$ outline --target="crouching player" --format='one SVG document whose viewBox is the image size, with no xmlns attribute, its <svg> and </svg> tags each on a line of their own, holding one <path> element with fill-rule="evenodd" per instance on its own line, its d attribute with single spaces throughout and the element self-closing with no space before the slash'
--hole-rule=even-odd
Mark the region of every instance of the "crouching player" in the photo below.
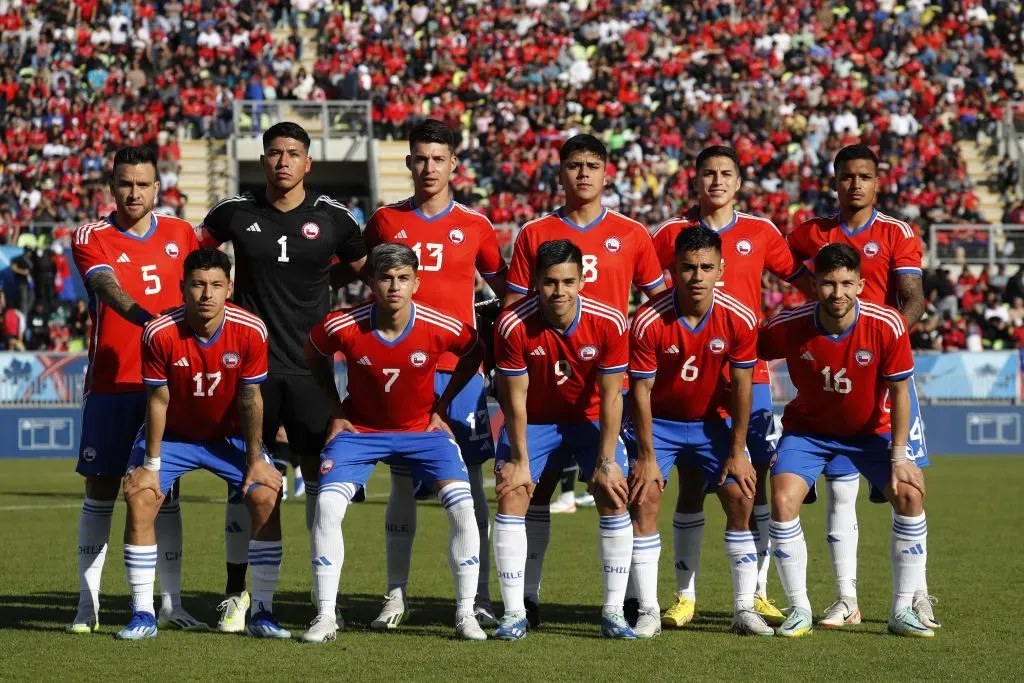
<svg viewBox="0 0 1024 683">
<path fill-rule="evenodd" d="M 475 330 L 467 324 L 412 301 L 419 285 L 418 260 L 412 249 L 402 244 L 380 244 L 371 251 L 372 275 L 370 282 L 376 300 L 348 311 L 332 312 L 312 330 L 306 346 L 307 364 L 332 405 L 326 446 L 321 454 L 320 485 L 310 543 L 318 613 L 300 640 L 311 644 L 336 640 L 335 602 L 344 558 L 342 523 L 353 495 L 365 484 L 377 462 L 410 469 L 413 477 L 433 487 L 446 511 L 450 522 L 449 561 L 455 584 L 457 634 L 468 641 L 487 639 L 474 616 L 474 600 L 478 583 L 480 538 L 475 516 L 467 468 L 446 421 L 448 407 L 477 371 L 482 357 Z M 434 393 L 436 367 L 440 358 L 449 351 L 459 358 L 450 382 L 439 400 Z M 348 367 L 348 396 L 342 403 L 334 379 L 333 355 L 341 351 Z"/>
<path fill-rule="evenodd" d="M 267 376 L 268 341 L 266 327 L 258 317 L 226 301 L 232 292 L 230 257 L 214 249 L 204 247 L 189 254 L 184 263 L 184 306 L 152 321 L 143 333 L 142 377 L 147 389 L 147 408 L 145 426 L 133 449 L 123 487 L 128 510 L 125 534 L 124 561 L 132 599 L 133 619 L 116 637 L 127 641 L 157 636 L 157 626 L 153 611 L 153 591 L 157 553 L 154 522 L 163 499 L 178 476 L 204 468 L 220 477 L 243 496 L 252 521 L 248 557 L 252 570 L 252 601 L 248 633 L 254 637 L 288 638 L 291 634 L 278 625 L 272 615 L 272 600 L 280 573 L 282 550 L 279 505 L 281 478 L 265 453 L 262 442 L 262 401 L 259 385 Z"/>
<path fill-rule="evenodd" d="M 634 318 L 630 339 L 630 365 L 633 414 L 626 441 L 630 454 L 630 498 L 634 529 L 634 566 L 640 609 L 636 632 L 651 637 L 660 632 L 657 582 L 660 547 L 657 520 L 664 481 L 673 465 L 678 466 L 684 487 L 717 491 L 726 515 L 725 547 L 732 574 L 735 607 L 733 627 L 740 634 L 771 636 L 775 632 L 754 609 L 758 576 L 756 546 L 749 524 L 755 490 L 756 474 L 745 447 L 752 395 L 752 369 L 756 362 L 757 314 L 714 285 L 722 278 L 721 237 L 706 227 L 691 227 L 680 232 L 675 242 L 674 288 L 643 304 Z M 725 381 L 723 368 L 730 365 L 730 382 Z M 699 471 L 701 480 L 685 483 Z"/>
<path fill-rule="evenodd" d="M 507 640 L 524 639 L 528 625 L 524 589 L 527 554 L 526 515 L 535 486 L 545 469 L 559 470 L 574 456 L 584 480 L 589 480 L 599 514 L 599 555 L 604 578 L 601 636 L 628 640 L 636 637 L 622 614 L 632 548 L 632 528 L 626 508 L 625 449 L 618 435 L 621 424 L 623 375 L 628 361 L 627 322 L 618 310 L 578 295 L 583 283 L 583 255 L 579 247 L 568 240 L 552 240 L 539 245 L 535 268 L 535 293 L 517 302 L 499 316 L 496 326 L 495 353 L 500 403 L 506 420 L 496 451 L 496 489 L 498 508 L 494 526 L 494 548 L 505 612 L 494 637 Z"/>
<path fill-rule="evenodd" d="M 806 590 L 807 551 L 799 515 L 803 498 L 831 458 L 845 454 L 871 483 L 884 492 L 894 510 L 890 551 L 893 568 L 893 605 L 887 628 L 896 635 L 933 638 L 934 632 L 924 625 L 913 609 L 914 594 L 925 570 L 927 525 L 923 504 L 925 489 L 923 473 L 907 453 L 911 410 L 909 380 L 913 373 L 913 359 L 904 321 L 895 309 L 857 299 L 864 287 L 859 254 L 848 245 L 835 243 L 822 248 L 815 257 L 815 283 L 819 300 L 773 317 L 759 335 L 758 356 L 767 360 L 784 358 L 798 395 L 785 409 L 778 458 L 772 470 L 771 542 L 780 578 L 791 609 L 778 634 L 795 638 L 812 631 L 811 607 Z M 891 412 L 886 408 L 886 400 L 891 399 Z"/>
</svg>

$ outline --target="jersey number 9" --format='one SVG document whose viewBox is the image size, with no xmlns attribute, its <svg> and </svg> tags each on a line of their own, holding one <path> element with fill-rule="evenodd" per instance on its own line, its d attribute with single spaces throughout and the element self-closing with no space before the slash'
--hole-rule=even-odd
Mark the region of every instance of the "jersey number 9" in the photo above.
<svg viewBox="0 0 1024 683">
<path fill-rule="evenodd" d="M 560 386 L 569 379 L 572 375 L 571 367 L 568 361 L 560 360 L 555 362 L 554 367 L 556 377 L 561 378 L 556 382 L 556 386 Z"/>
</svg>

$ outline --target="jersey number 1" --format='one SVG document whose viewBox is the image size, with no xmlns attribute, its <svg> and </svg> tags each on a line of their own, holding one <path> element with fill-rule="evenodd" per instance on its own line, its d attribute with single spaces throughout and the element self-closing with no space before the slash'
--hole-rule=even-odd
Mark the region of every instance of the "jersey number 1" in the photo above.
<svg viewBox="0 0 1024 683">
<path fill-rule="evenodd" d="M 278 262 L 288 263 L 290 259 L 287 255 L 287 236 L 282 236 L 276 242 L 281 245 L 281 249 L 280 254 L 277 259 Z"/>
</svg>

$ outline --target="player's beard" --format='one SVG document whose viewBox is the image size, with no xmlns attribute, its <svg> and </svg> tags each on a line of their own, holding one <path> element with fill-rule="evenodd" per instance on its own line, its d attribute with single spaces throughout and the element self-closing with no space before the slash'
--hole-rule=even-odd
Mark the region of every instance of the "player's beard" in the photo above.
<svg viewBox="0 0 1024 683">
<path fill-rule="evenodd" d="M 854 300 L 847 300 L 845 301 L 838 301 L 834 303 L 830 302 L 825 302 L 824 309 L 827 315 L 837 321 L 841 320 L 849 314 L 854 305 Z"/>
</svg>

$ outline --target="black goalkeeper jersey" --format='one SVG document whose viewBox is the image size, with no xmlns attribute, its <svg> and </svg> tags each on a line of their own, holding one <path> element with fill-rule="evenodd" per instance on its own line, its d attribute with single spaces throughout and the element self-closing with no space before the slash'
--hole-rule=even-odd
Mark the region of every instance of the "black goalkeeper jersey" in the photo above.
<svg viewBox="0 0 1024 683">
<path fill-rule="evenodd" d="M 330 289 L 329 274 L 332 256 L 337 256 L 342 263 L 352 263 L 367 255 L 367 251 L 358 224 L 347 208 L 331 197 L 307 193 L 303 203 L 286 213 L 276 209 L 264 198 L 246 194 L 223 200 L 210 211 L 201 227 L 201 240 L 207 242 L 207 236 L 220 243 L 232 241 L 235 255 L 234 302 L 261 317 L 269 331 L 269 372 L 285 374 L 309 374 L 304 355 L 304 344 L 312 328 L 330 311 Z"/>
</svg>

